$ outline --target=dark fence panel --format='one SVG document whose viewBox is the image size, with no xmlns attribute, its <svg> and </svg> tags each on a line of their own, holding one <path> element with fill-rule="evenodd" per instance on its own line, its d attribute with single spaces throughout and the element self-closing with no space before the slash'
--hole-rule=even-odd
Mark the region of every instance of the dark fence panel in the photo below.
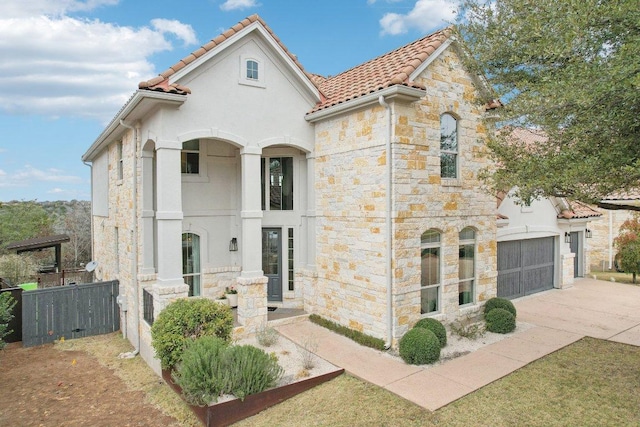
<svg viewBox="0 0 640 427">
<path fill-rule="evenodd" d="M 114 281 L 97 283 L 66 286 L 28 291 L 23 293 L 22 324 L 22 339 L 24 347 L 28 347 L 48 343 L 61 338 L 70 339 L 114 332 L 120 329 L 119 307 L 116 301 L 119 291 L 119 281 Z"/>
<path fill-rule="evenodd" d="M 7 288 L 5 289 L 1 289 L 0 293 L 10 293 L 17 302 L 13 310 L 13 319 L 9 322 L 8 326 L 8 330 L 13 331 L 5 337 L 4 341 L 8 343 L 14 342 L 18 342 L 22 341 L 22 295 L 23 291 L 22 288 Z"/>
</svg>

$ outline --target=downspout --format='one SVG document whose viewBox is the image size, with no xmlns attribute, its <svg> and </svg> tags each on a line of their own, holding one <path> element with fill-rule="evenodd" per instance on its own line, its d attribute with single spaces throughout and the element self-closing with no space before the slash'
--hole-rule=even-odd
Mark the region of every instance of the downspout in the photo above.
<svg viewBox="0 0 640 427">
<path fill-rule="evenodd" d="M 391 163 L 392 159 L 391 153 L 392 121 L 392 111 L 390 105 L 386 103 L 384 98 L 381 94 L 378 99 L 379 104 L 386 109 L 387 123 L 387 132 L 385 144 L 386 158 L 386 168 L 387 188 L 386 195 L 385 224 L 387 232 L 387 241 L 385 258 L 386 272 L 386 281 L 387 303 L 386 317 L 387 325 L 387 340 L 385 343 L 385 349 L 391 348 L 393 340 L 393 295 L 392 297 L 393 282 L 392 245 L 393 241 L 392 222 L 391 218 L 392 212 L 392 167 Z"/>
<path fill-rule="evenodd" d="M 132 248 L 133 248 L 131 273 L 134 286 L 134 316 L 137 333 L 137 344 L 134 350 L 130 352 L 120 354 L 119 358 L 132 358 L 139 354 L 140 344 L 140 334 L 139 303 L 139 293 L 137 276 L 138 274 L 138 243 L 137 200 L 138 196 L 137 183 L 138 170 L 137 172 L 138 147 L 140 140 L 140 126 L 138 122 L 135 127 L 125 123 L 123 119 L 120 119 L 120 125 L 128 129 L 133 131 L 133 138 L 134 150 L 133 163 L 132 186 L 133 205 L 132 212 Z M 125 323 L 125 339 L 127 327 Z"/>
<path fill-rule="evenodd" d="M 93 178 L 92 163 L 84 161 L 82 163 L 90 168 L 90 177 L 91 199 L 90 211 L 91 219 L 90 223 L 91 243 L 91 255 L 90 259 L 92 260 L 93 259 L 94 249 L 94 243 L 93 234 L 94 230 L 93 217 Z"/>
</svg>

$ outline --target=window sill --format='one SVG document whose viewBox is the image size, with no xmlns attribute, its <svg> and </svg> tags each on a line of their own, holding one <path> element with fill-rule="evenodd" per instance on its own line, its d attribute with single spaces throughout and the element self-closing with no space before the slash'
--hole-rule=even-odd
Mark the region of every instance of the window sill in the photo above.
<svg viewBox="0 0 640 427">
<path fill-rule="evenodd" d="M 119 186 L 123 185 L 123 179 L 117 179 L 116 181 L 116 185 Z"/>
<path fill-rule="evenodd" d="M 261 88 L 266 88 L 266 84 L 259 80 L 240 79 L 238 82 L 241 85 L 256 87 Z"/>
<path fill-rule="evenodd" d="M 441 178 L 441 185 L 447 187 L 458 187 L 462 185 L 459 179 L 455 178 Z"/>
<path fill-rule="evenodd" d="M 200 183 L 209 182 L 209 180 L 208 176 L 204 175 L 188 174 L 182 174 L 182 180 L 183 182 L 192 183 Z"/>
</svg>

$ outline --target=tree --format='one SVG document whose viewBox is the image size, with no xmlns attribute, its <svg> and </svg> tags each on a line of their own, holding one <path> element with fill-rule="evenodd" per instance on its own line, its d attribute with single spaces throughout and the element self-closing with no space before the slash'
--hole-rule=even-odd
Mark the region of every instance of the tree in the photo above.
<svg viewBox="0 0 640 427">
<path fill-rule="evenodd" d="M 9 254 L 0 256 L 0 277 L 11 284 L 13 286 L 33 280 L 38 272 L 39 263 L 32 255 L 24 253 L 19 255 L 15 254 Z"/>
<path fill-rule="evenodd" d="M 52 220 L 42 206 L 32 200 L 25 202 L 14 202 L 0 203 L 0 255 L 6 253 L 5 247 L 11 243 L 32 238 L 45 236 L 52 233 Z"/>
<path fill-rule="evenodd" d="M 458 17 L 458 35 L 469 52 L 468 66 L 485 77 L 495 91 L 491 96 L 500 98 L 505 106 L 494 111 L 491 124 L 502 130 L 489 138 L 487 144 L 497 165 L 495 173 L 486 174 L 489 186 L 495 191 L 516 187 L 520 200 L 528 200 L 542 196 L 569 196 L 593 203 L 616 191 L 628 190 L 640 184 L 640 47 L 640 6 L 636 0 L 462 0 Z M 536 143 L 518 144 L 509 139 L 509 126 L 527 127 L 542 131 L 549 139 Z"/>
<path fill-rule="evenodd" d="M 637 273 L 640 273 L 640 217 L 637 216 L 624 222 L 620 228 L 618 237 L 614 238 L 614 243 L 618 251 L 617 259 L 622 270 L 633 275 L 633 282 L 635 285 Z"/>
<path fill-rule="evenodd" d="M 0 293 L 0 349 L 4 348 L 6 344 L 4 340 L 5 337 L 14 331 L 8 329 L 9 322 L 14 318 L 13 310 L 17 302 L 8 291 L 4 293 Z"/>
</svg>

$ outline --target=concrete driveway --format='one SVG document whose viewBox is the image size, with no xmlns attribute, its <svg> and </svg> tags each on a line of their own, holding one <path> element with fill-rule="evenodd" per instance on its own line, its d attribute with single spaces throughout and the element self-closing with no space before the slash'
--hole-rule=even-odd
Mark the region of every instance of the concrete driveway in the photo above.
<svg viewBox="0 0 640 427">
<path fill-rule="evenodd" d="M 515 300 L 514 303 L 518 311 L 518 320 L 544 327 L 587 336 L 640 346 L 640 286 L 582 278 L 577 279 L 573 287 L 561 290 L 552 290 Z"/>
</svg>

